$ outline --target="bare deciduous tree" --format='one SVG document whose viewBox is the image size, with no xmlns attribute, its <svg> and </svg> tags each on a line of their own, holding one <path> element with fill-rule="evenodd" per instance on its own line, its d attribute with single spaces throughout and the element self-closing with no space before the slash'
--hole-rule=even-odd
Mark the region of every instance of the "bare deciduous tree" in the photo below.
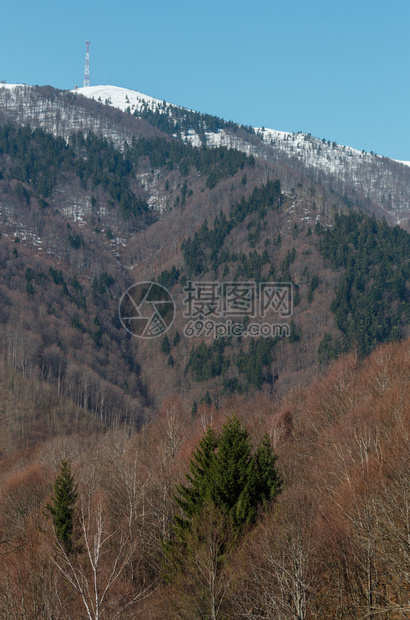
<svg viewBox="0 0 410 620">
<path fill-rule="evenodd" d="M 59 541 L 55 538 L 55 553 L 53 557 L 53 562 L 65 579 L 80 597 L 89 620 L 97 620 L 129 617 L 130 610 L 152 593 L 152 589 L 149 585 L 146 589 L 131 588 L 124 578 L 127 571 L 137 552 L 136 545 L 131 543 L 125 529 L 121 525 L 115 530 L 108 527 L 108 519 L 104 513 L 103 500 L 99 498 L 88 505 L 87 512 L 82 505 L 80 520 L 80 533 L 77 551 L 73 553 L 68 553 Z"/>
</svg>

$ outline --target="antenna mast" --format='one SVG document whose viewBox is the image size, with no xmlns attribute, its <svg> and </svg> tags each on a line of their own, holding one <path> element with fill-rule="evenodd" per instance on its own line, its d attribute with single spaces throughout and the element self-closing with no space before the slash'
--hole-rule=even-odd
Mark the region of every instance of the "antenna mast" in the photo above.
<svg viewBox="0 0 410 620">
<path fill-rule="evenodd" d="M 90 86 L 89 65 L 89 48 L 90 42 L 86 40 L 86 55 L 85 62 L 84 83 L 84 87 L 88 87 Z"/>
</svg>

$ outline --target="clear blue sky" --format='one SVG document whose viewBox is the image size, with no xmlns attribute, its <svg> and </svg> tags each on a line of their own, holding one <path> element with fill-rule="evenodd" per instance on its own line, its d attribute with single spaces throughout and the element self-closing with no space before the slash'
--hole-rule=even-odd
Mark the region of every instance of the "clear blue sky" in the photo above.
<svg viewBox="0 0 410 620">
<path fill-rule="evenodd" d="M 410 160 L 409 83 L 410 47 L 410 0 L 257 0 L 245 2 L 241 0 L 168 0 L 144 1 L 71 0 L 67 2 L 43 0 L 15 0 L 3 3 L 0 45 L 0 78 L 10 83 L 21 82 L 69 89 L 83 83 L 86 38 L 90 41 L 90 85 L 112 84 L 133 89 L 173 103 L 242 123 L 289 131 L 305 131 L 315 136 L 398 159 Z"/>
</svg>

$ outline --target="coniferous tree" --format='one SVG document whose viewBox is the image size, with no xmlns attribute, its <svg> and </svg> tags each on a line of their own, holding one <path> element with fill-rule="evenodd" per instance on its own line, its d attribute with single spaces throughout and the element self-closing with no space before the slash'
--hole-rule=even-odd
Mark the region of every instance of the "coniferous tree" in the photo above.
<svg viewBox="0 0 410 620">
<path fill-rule="evenodd" d="M 231 515 L 236 527 L 240 528 L 245 522 L 251 521 L 254 515 L 254 506 L 252 506 L 252 489 L 254 485 L 253 474 L 254 476 L 251 449 L 251 444 L 247 430 L 242 425 L 238 417 L 235 415 L 224 425 L 218 445 L 218 453 L 215 463 L 215 472 L 214 476 L 215 486 L 215 503 L 223 512 Z"/>
<path fill-rule="evenodd" d="M 256 453 L 252 456 L 252 447 L 248 433 L 235 414 L 224 426 L 219 438 L 210 426 L 192 455 L 186 475 L 187 485 L 182 484 L 177 487 L 176 501 L 183 514 L 174 516 L 174 537 L 164 545 L 164 577 L 175 596 L 172 601 L 179 607 L 178 612 L 182 613 L 181 605 L 185 608 L 188 594 L 190 608 L 195 607 L 200 617 L 219 617 L 216 611 L 223 599 L 216 605 L 221 586 L 224 592 L 229 588 L 230 579 L 227 560 L 245 527 L 252 525 L 256 519 L 258 507 L 263 506 L 280 491 L 281 483 L 276 467 L 276 460 L 267 434 L 263 439 Z"/>
<path fill-rule="evenodd" d="M 259 502 L 263 505 L 272 500 L 280 491 L 282 487 L 282 481 L 277 470 L 276 465 L 277 458 L 273 451 L 273 449 L 268 435 L 266 432 L 254 456 L 255 486 L 256 496 Z"/>
<path fill-rule="evenodd" d="M 177 331 L 173 339 L 173 344 L 172 342 L 173 347 L 179 346 L 178 345 L 181 339 L 181 337 L 178 331 Z"/>
<path fill-rule="evenodd" d="M 71 467 L 69 461 L 64 459 L 61 463 L 59 473 L 54 482 L 54 493 L 50 503 L 46 503 L 46 511 L 51 514 L 57 539 L 67 553 L 73 551 L 74 545 L 74 522 L 76 503 L 78 496 L 77 485 L 71 472 Z"/>
<path fill-rule="evenodd" d="M 212 400 L 208 390 L 207 389 L 205 396 L 203 400 L 204 404 L 209 407 L 212 405 Z"/>
<path fill-rule="evenodd" d="M 175 499 L 183 514 L 174 516 L 174 530 L 179 538 L 188 527 L 195 514 L 199 514 L 204 503 L 212 503 L 224 514 L 229 516 L 238 534 L 245 525 L 251 525 L 255 520 L 259 506 L 263 506 L 274 498 L 281 490 L 281 480 L 276 467 L 276 459 L 268 435 L 265 435 L 255 454 L 252 454 L 252 447 L 248 432 L 236 415 L 225 423 L 219 438 L 210 426 L 190 458 L 189 470 L 185 475 L 188 484 L 178 485 Z"/>
<path fill-rule="evenodd" d="M 179 484 L 177 488 L 176 502 L 183 512 L 183 516 L 175 515 L 176 532 L 180 534 L 182 530 L 187 528 L 194 515 L 199 513 L 205 501 L 211 501 L 213 498 L 213 482 L 212 478 L 214 470 L 215 457 L 215 453 L 218 443 L 216 434 L 213 428 L 209 427 L 200 442 L 197 448 L 195 449 L 189 462 L 188 472 L 185 474 L 188 485 Z"/>
<path fill-rule="evenodd" d="M 263 439 L 256 453 L 252 456 L 252 447 L 248 432 L 235 414 L 224 426 L 219 437 L 210 426 L 191 456 L 188 471 L 185 475 L 188 484 L 178 485 L 175 499 L 183 514 L 174 516 L 174 537 L 164 545 L 164 578 L 173 594 L 171 604 L 182 618 L 189 606 L 191 615 L 194 608 L 198 617 L 217 618 L 221 612 L 223 601 L 230 586 L 231 577 L 227 561 L 244 529 L 255 522 L 258 508 L 274 498 L 280 490 L 281 482 L 276 467 L 276 460 L 267 434 Z"/>
<path fill-rule="evenodd" d="M 169 355 L 171 350 L 170 343 L 167 335 L 165 335 L 162 340 L 161 345 L 161 350 L 164 354 Z"/>
</svg>

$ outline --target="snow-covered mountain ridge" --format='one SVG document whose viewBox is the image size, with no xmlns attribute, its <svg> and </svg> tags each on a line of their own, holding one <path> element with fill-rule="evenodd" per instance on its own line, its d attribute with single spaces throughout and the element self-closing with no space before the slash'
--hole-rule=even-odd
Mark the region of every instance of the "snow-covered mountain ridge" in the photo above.
<svg viewBox="0 0 410 620">
<path fill-rule="evenodd" d="M 406 224 L 410 214 L 410 163 L 394 160 L 318 138 L 302 132 L 294 133 L 264 128 L 254 128 L 254 135 L 244 132 L 235 132 L 228 128 L 222 128 L 217 131 L 210 131 L 204 122 L 202 136 L 192 128 L 179 137 L 197 147 L 205 142 L 208 147 L 223 146 L 240 150 L 247 154 L 273 161 L 280 159 L 288 161 L 294 167 L 301 168 L 316 181 L 325 182 L 325 176 L 335 190 L 350 195 L 352 190 L 379 204 L 391 223 Z M 77 89 L 77 93 L 89 98 L 96 99 L 106 104 L 137 115 L 143 108 L 166 114 L 184 109 L 132 90 L 111 86 L 97 86 Z"/>
<path fill-rule="evenodd" d="M 78 88 L 72 91 L 107 105 L 111 105 L 125 112 L 138 113 L 141 109 L 146 108 L 164 113 L 171 108 L 183 108 L 130 89 L 107 85 L 105 86 L 94 86 Z M 330 146 L 330 141 L 322 140 L 302 132 L 295 133 L 263 128 L 255 128 L 256 134 L 260 136 L 265 143 L 272 145 L 282 144 L 283 150 L 300 155 L 303 148 L 301 140 L 312 144 L 316 143 L 322 149 L 324 144 Z M 224 144 L 224 129 L 216 133 L 206 132 L 208 146 L 213 146 Z M 362 157 L 365 151 L 360 151 L 348 146 L 342 146 L 332 143 L 332 149 L 336 148 L 351 157 Z M 199 145 L 201 141 L 197 134 L 192 133 L 189 138 L 192 143 Z M 395 160 L 399 164 L 410 166 L 410 161 Z M 325 162 L 321 160 L 320 164 L 326 166 Z"/>
<path fill-rule="evenodd" d="M 410 217 L 410 175 L 409 162 L 400 162 L 314 137 L 304 133 L 293 133 L 257 127 L 252 130 L 224 122 L 215 130 L 210 127 L 210 117 L 196 113 L 196 127 L 186 123 L 187 114 L 191 111 L 133 90 L 108 85 L 79 88 L 72 91 L 60 91 L 47 87 L 37 87 L 5 84 L 0 87 L 0 112 L 20 123 L 43 127 L 48 131 L 66 138 L 74 131 L 93 131 L 104 136 L 120 146 L 135 135 L 135 123 L 148 112 L 167 115 L 171 128 L 175 125 L 175 136 L 196 146 L 204 145 L 208 147 L 225 146 L 274 163 L 278 160 L 302 172 L 306 176 L 329 187 L 340 194 L 346 194 L 346 202 L 354 204 L 356 195 L 362 202 L 368 200 L 370 211 L 375 210 L 379 216 L 384 214 L 390 222 L 408 226 Z M 178 123 L 179 118 L 184 118 L 185 123 Z M 88 100 L 91 107 L 85 106 Z"/>
</svg>

